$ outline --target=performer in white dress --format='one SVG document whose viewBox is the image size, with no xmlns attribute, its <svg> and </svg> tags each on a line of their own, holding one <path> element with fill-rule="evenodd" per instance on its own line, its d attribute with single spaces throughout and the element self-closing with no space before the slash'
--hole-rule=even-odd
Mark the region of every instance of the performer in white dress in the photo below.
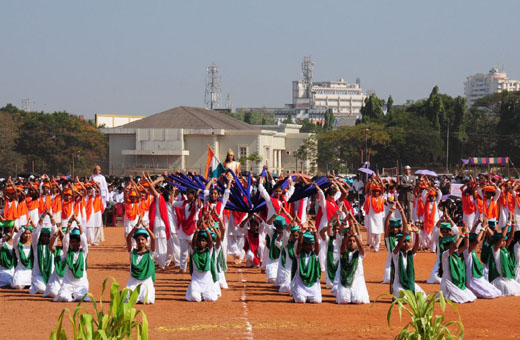
<svg viewBox="0 0 520 340">
<path fill-rule="evenodd" d="M 140 285 L 139 296 L 136 303 L 153 304 L 155 301 L 155 290 L 154 286 L 155 278 L 155 268 L 152 254 L 155 249 L 154 235 L 148 227 L 143 227 L 140 225 L 135 225 L 127 236 L 127 248 L 130 254 L 130 275 L 125 287 L 134 290 Z M 146 244 L 150 236 L 150 245 Z M 133 245 L 132 239 L 134 239 L 135 247 Z"/>
<path fill-rule="evenodd" d="M 401 233 L 401 229 L 404 221 L 404 225 L 407 225 L 407 219 L 401 206 L 399 201 L 394 201 L 389 213 L 385 220 L 385 244 L 388 252 L 387 259 L 385 265 L 384 271 L 383 284 L 387 284 L 391 282 L 392 261 L 392 257 L 393 251 L 398 242 L 397 234 Z M 404 219 L 396 218 L 392 218 L 392 212 L 399 206 L 400 216 Z"/>
<path fill-rule="evenodd" d="M 39 217 L 39 222 L 35 231 L 34 229 L 32 242 L 34 258 L 34 263 L 32 273 L 32 281 L 29 293 L 34 294 L 43 294 L 51 276 L 54 268 L 54 258 L 49 246 L 51 235 L 51 228 L 56 229 L 52 215 L 50 211 L 47 211 Z M 52 218 L 49 224 L 45 223 L 46 217 Z"/>
<path fill-rule="evenodd" d="M 202 229 L 195 231 L 192 241 L 192 248 L 190 260 L 190 269 L 192 277 L 186 293 L 186 300 L 194 302 L 209 301 L 216 301 L 218 298 L 217 286 L 215 284 L 217 277 L 215 266 L 212 260 L 212 254 L 213 242 L 208 228 L 203 226 Z"/>
<path fill-rule="evenodd" d="M 266 243 L 268 250 L 268 255 L 266 259 L 266 272 L 267 282 L 272 284 L 276 287 L 279 287 L 279 282 L 277 285 L 278 268 L 280 263 L 281 255 L 283 248 L 282 238 L 284 233 L 284 229 L 288 228 L 284 216 L 274 215 L 265 223 L 264 227 L 266 230 Z"/>
<path fill-rule="evenodd" d="M 35 228 L 30 224 L 22 227 L 13 238 L 13 246 L 16 254 L 17 262 L 11 285 L 12 288 L 23 290 L 26 286 L 31 286 L 32 276 L 32 270 L 34 263 L 34 257 L 32 247 L 32 232 Z"/>
<path fill-rule="evenodd" d="M 469 248 L 464 252 L 464 256 L 466 267 L 466 286 L 479 298 L 483 298 L 492 299 L 501 296 L 501 292 L 486 279 L 484 275 L 484 267 L 476 252 L 476 249 L 482 238 L 483 232 L 475 233 L 475 226 L 469 236 Z"/>
<path fill-rule="evenodd" d="M 466 226 L 463 231 L 462 236 L 457 239 L 455 236 L 449 236 L 444 239 L 445 249 L 441 256 L 443 270 L 442 279 L 440 284 L 440 288 L 444 296 L 445 297 L 455 303 L 466 303 L 475 301 L 477 298 L 470 289 L 467 288 L 466 283 L 466 269 L 463 254 L 469 245 L 468 232 Z"/>
<path fill-rule="evenodd" d="M 366 304 L 370 303 L 369 295 L 367 290 L 364 276 L 363 259 L 365 256 L 365 252 L 361 242 L 356 232 L 349 232 L 343 239 L 341 250 L 341 256 L 339 268 L 339 280 L 335 284 L 337 285 L 336 292 L 336 302 L 339 304 L 346 304 L 350 303 L 357 304 Z"/>
<path fill-rule="evenodd" d="M 379 252 L 380 242 L 380 237 L 384 232 L 384 199 L 382 195 L 383 187 L 382 185 L 375 182 L 369 182 L 369 193 L 366 197 L 363 208 L 365 212 L 365 225 L 367 229 L 367 243 L 375 252 Z"/>
<path fill-rule="evenodd" d="M 53 271 L 50 277 L 43 295 L 44 297 L 48 297 L 55 298 L 59 292 L 63 283 L 63 277 L 64 279 L 67 264 L 67 260 L 63 251 L 63 240 L 68 227 L 61 227 L 53 231 L 53 235 L 50 240 L 49 245 L 51 252 L 52 252 L 54 261 L 53 266 Z"/>
<path fill-rule="evenodd" d="M 418 250 L 420 241 L 419 230 L 415 227 L 410 228 L 409 226 L 404 229 L 403 234 L 398 234 L 397 237 L 399 241 L 393 251 L 393 269 L 390 286 L 391 294 L 399 298 L 400 290 L 409 290 L 415 292 L 424 292 L 415 281 L 415 277 L 414 258 Z M 411 233 L 412 231 L 415 237 L 413 248 L 411 246 Z"/>
<path fill-rule="evenodd" d="M 13 245 L 14 243 L 13 236 L 15 223 L 14 219 L 9 221 L 4 221 L 0 222 L 0 226 L 3 230 L 3 236 L 0 242 L 0 287 L 5 287 L 11 285 L 13 276 L 15 271 L 16 261 L 16 256 Z"/>
<path fill-rule="evenodd" d="M 509 252 L 508 249 L 513 238 L 512 235 L 512 230 L 508 233 L 508 229 L 507 225 L 501 232 L 496 232 L 493 236 L 494 244 L 492 250 L 492 254 L 489 260 L 489 280 L 494 286 L 500 290 L 503 296 L 520 296 L 520 283 L 515 280 L 515 274 L 514 259 Z"/>
<path fill-rule="evenodd" d="M 319 257 L 320 248 L 319 244 L 316 240 L 317 231 L 313 227 L 311 230 L 300 234 L 293 264 L 295 267 L 295 272 L 294 281 L 291 293 L 296 303 L 306 303 L 307 301 L 311 303 L 322 303 L 322 298 L 320 282 L 321 271 L 320 270 Z"/>
<path fill-rule="evenodd" d="M 283 251 L 281 257 L 281 262 L 282 272 L 280 272 L 282 276 L 280 282 L 279 293 L 289 293 L 291 294 L 293 278 L 292 267 L 293 269 L 293 261 L 295 258 L 295 252 L 300 233 L 300 229 L 298 225 L 294 224 L 290 228 L 289 233 L 289 237 L 284 244 Z"/>
<path fill-rule="evenodd" d="M 53 300 L 57 302 L 66 302 L 81 301 L 84 297 L 84 301 L 90 301 L 88 296 L 89 284 L 87 272 L 88 243 L 85 235 L 80 228 L 75 228 L 71 230 L 71 224 L 70 221 L 63 241 L 63 250 L 66 261 L 66 267 L 62 285 L 59 292 Z"/>
</svg>

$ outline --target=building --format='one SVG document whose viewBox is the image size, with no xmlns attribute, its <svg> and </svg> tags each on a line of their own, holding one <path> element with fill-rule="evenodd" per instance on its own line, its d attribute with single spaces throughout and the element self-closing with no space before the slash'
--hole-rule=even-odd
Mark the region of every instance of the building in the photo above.
<svg viewBox="0 0 520 340">
<path fill-rule="evenodd" d="M 305 57 L 302 63 L 302 70 L 303 80 L 292 81 L 292 104 L 287 104 L 281 108 L 242 108 L 239 110 L 256 110 L 272 112 L 278 122 L 284 122 L 290 115 L 294 121 L 299 120 L 308 119 L 316 124 L 320 124 L 324 122 L 324 115 L 327 110 L 331 110 L 336 118 L 335 126 L 352 126 L 361 116 L 360 112 L 366 96 L 360 85 L 360 81 L 358 78 L 355 84 L 348 83 L 342 78 L 337 81 L 332 81 L 312 82 L 312 71 L 314 63 L 309 57 Z"/>
<path fill-rule="evenodd" d="M 464 84 L 464 93 L 467 100 L 468 106 L 472 106 L 477 99 L 496 93 L 504 91 L 520 91 L 520 80 L 511 80 L 507 78 L 507 74 L 505 72 L 501 72 L 497 67 L 493 67 L 487 74 L 479 73 L 469 76 Z"/>
<path fill-rule="evenodd" d="M 131 115 L 126 115 L 104 114 L 95 114 L 95 123 L 96 127 L 101 127 L 112 128 L 120 126 L 138 120 L 145 118 L 147 116 Z"/>
<path fill-rule="evenodd" d="M 234 151 L 236 160 L 254 155 L 262 157 L 260 162 L 248 161 L 241 165 L 243 170 L 252 170 L 258 174 L 266 163 L 275 173 L 300 170 L 312 172 L 311 161 L 297 164 L 294 153 L 310 133 L 299 133 L 300 125 L 288 124 L 276 126 L 253 126 L 223 113 L 208 109 L 180 106 L 118 127 L 101 129 L 109 138 L 109 171 L 111 175 L 138 174 L 145 169 L 154 172 L 181 170 L 204 172 L 207 157 L 208 145 L 213 149 L 219 159 L 223 162 L 229 149 Z"/>
</svg>

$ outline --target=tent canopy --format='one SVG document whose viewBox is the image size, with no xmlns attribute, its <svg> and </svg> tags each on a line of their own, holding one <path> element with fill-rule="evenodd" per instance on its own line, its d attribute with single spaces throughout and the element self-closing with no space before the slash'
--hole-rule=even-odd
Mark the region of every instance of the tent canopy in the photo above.
<svg viewBox="0 0 520 340">
<path fill-rule="evenodd" d="M 471 157 L 467 159 L 461 159 L 462 163 L 465 165 L 469 164 L 473 165 L 504 165 L 509 163 L 509 157 L 488 157 L 490 158 L 482 157 Z"/>
</svg>

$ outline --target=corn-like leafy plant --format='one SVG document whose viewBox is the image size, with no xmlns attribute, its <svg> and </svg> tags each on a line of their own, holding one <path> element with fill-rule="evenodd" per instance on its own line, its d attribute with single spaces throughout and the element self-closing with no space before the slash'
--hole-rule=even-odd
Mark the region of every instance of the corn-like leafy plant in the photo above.
<svg viewBox="0 0 520 340">
<path fill-rule="evenodd" d="M 428 295 L 424 293 L 420 292 L 415 293 L 408 290 L 402 290 L 398 298 L 394 299 L 387 313 L 387 321 L 389 326 L 393 309 L 396 305 L 401 319 L 403 310 L 408 313 L 411 319 L 403 328 L 399 334 L 394 338 L 398 340 L 432 340 L 455 339 L 463 339 L 464 331 L 464 327 L 458 310 L 454 303 L 443 297 L 442 291 Z M 444 316 L 446 304 L 452 306 L 458 315 L 459 321 L 446 321 Z M 439 303 L 442 313 L 441 315 L 435 315 L 434 310 L 437 303 Z M 450 328 L 456 328 L 453 334 Z"/>
<path fill-rule="evenodd" d="M 73 333 L 72 339 L 77 340 L 87 340 L 130 339 L 135 333 L 135 339 L 144 340 L 148 340 L 148 322 L 145 313 L 134 308 L 139 295 L 140 285 L 133 291 L 127 288 L 120 290 L 120 284 L 113 278 L 106 278 L 103 283 L 101 296 L 98 304 L 91 293 L 88 294 L 93 304 L 95 315 L 89 314 L 85 308 L 81 305 L 86 296 L 78 304 L 72 313 L 67 309 L 63 309 L 59 317 L 57 327 L 51 333 L 50 340 L 67 340 L 68 338 L 63 325 L 63 320 L 67 312 L 72 327 Z M 103 295 L 108 279 L 112 279 L 112 283 L 110 289 L 110 305 L 106 315 L 103 309 Z M 136 320 L 139 315 L 141 315 L 141 321 Z"/>
</svg>

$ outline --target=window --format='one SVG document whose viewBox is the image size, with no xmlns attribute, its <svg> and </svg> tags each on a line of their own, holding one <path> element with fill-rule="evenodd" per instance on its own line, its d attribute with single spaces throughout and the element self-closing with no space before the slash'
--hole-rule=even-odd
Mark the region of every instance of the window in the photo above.
<svg viewBox="0 0 520 340">
<path fill-rule="evenodd" d="M 243 158 L 247 157 L 247 147 L 241 146 L 239 146 L 239 158 Z"/>
</svg>

